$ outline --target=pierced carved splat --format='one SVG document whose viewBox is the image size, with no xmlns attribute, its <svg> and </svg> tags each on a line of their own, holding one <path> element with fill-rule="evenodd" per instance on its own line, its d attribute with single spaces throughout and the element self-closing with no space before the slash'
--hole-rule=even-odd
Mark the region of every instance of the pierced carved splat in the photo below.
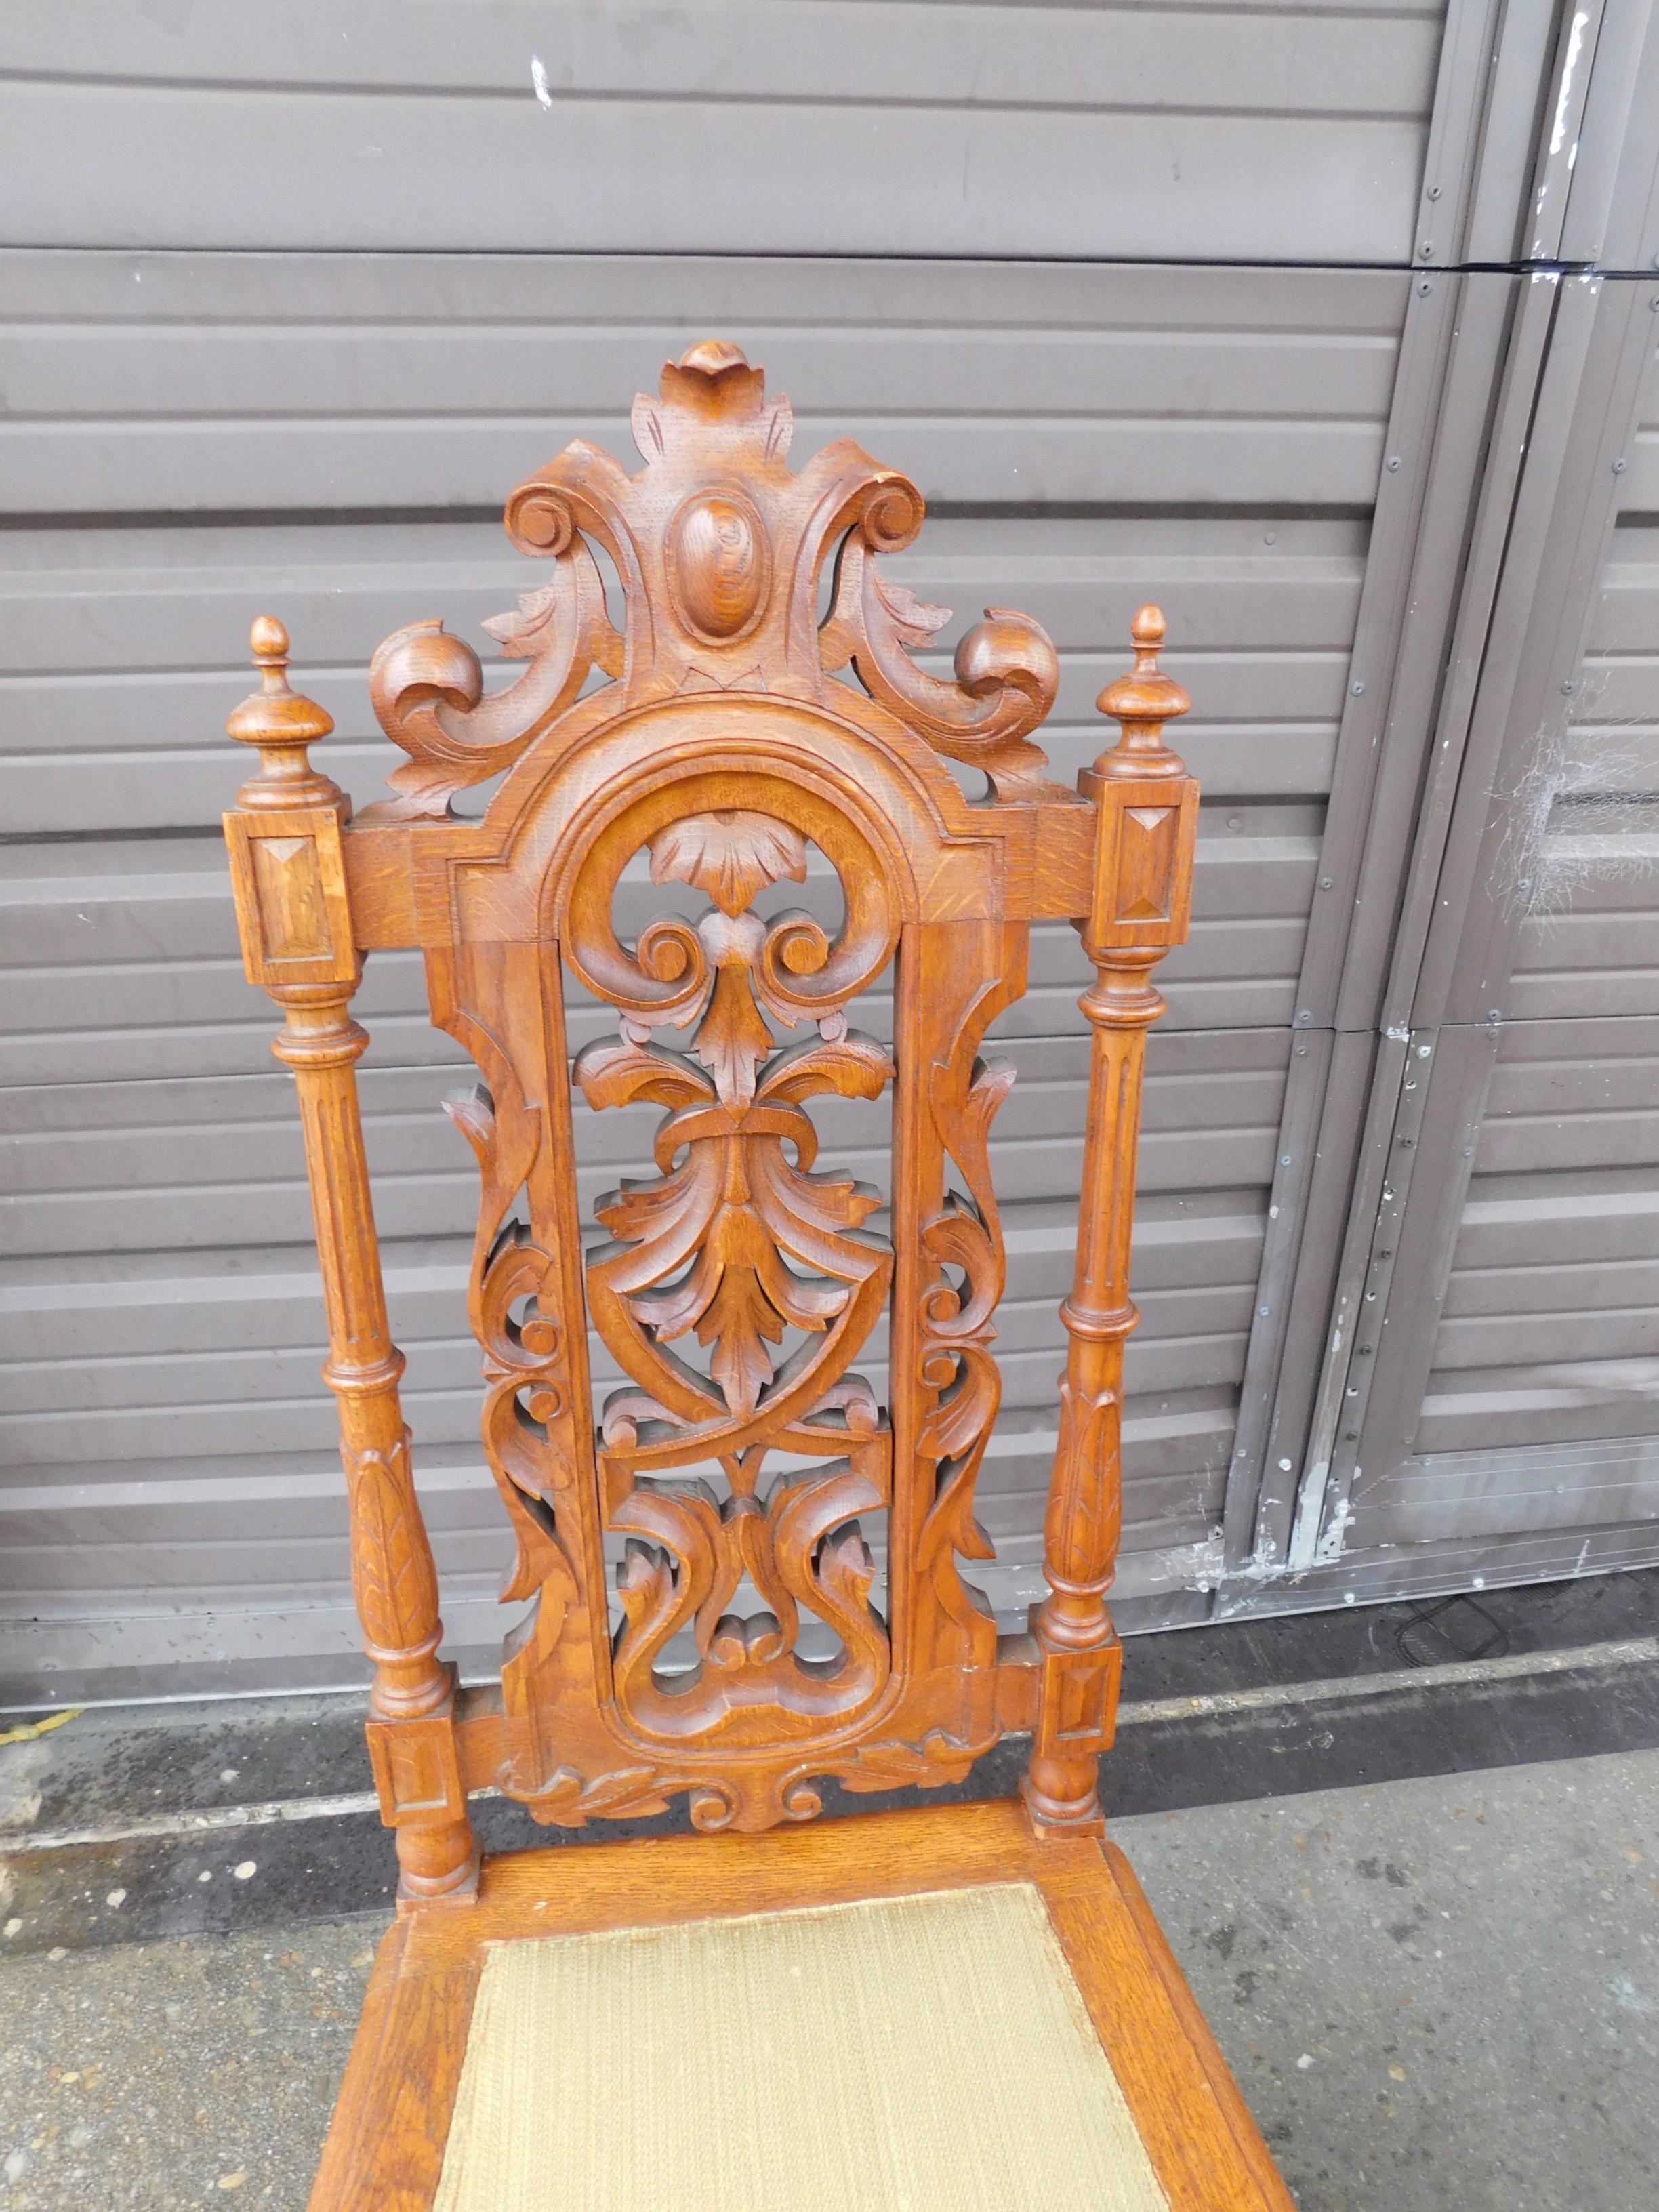
<svg viewBox="0 0 1659 2212">
<path fill-rule="evenodd" d="M 755 1829 L 814 1814 L 825 1774 L 857 1790 L 957 1781 L 1006 1729 L 1034 1729 L 1026 1802 L 1045 1828 L 1095 1821 L 1094 1759 L 1110 1732 L 1118 1652 L 1104 1602 L 1115 1540 L 1121 1371 L 1141 1034 L 1160 1006 L 1147 972 L 1185 929 L 1196 791 L 1159 734 L 1185 696 L 1157 670 L 1157 611 L 1136 617 L 1136 672 L 1102 696 L 1125 731 L 1072 793 L 1050 782 L 1034 735 L 1057 689 L 1054 648 L 1030 618 L 994 608 L 958 642 L 949 673 L 933 659 L 950 618 L 884 568 L 922 523 L 916 487 L 845 439 L 790 468 L 791 410 L 732 346 L 696 345 L 632 410 L 638 471 L 578 441 L 511 494 L 507 534 L 551 569 L 487 629 L 520 672 L 492 690 L 471 648 L 429 618 L 396 632 L 371 664 L 374 712 L 402 753 L 389 799 L 358 815 L 305 755 L 329 718 L 288 690 L 281 626 L 255 627 L 264 684 L 229 726 L 262 755 L 228 823 L 247 969 L 288 1011 L 277 1051 L 295 1069 L 312 1174 L 349 1487 L 357 1599 L 376 1672 L 370 1743 L 409 1897 L 465 1894 L 474 1863 L 465 1792 L 488 1782 L 563 1825 L 657 1811 L 684 1793 L 697 1826 Z M 433 1015 L 472 1055 L 481 1084 L 449 1108 L 481 1170 L 468 1310 L 483 1354 L 483 1442 L 515 1540 L 500 1699 L 470 1699 L 438 1659 L 437 1576 L 421 1519 L 380 1285 L 351 1068 L 366 1040 L 347 1013 L 365 950 L 416 945 L 425 952 Z M 994 1315 L 1006 1275 L 989 1139 L 1012 1079 L 981 1056 L 990 1024 L 1022 992 L 1031 922 L 1076 920 L 1097 979 L 1082 1003 L 1095 1032 L 1079 1262 L 1044 1559 L 1051 1593 L 1023 1633 L 1002 1632 L 970 1574 L 991 1553 L 975 1498 L 1001 1396 Z M 583 1213 L 575 1170 L 575 1097 L 597 1112 L 657 1108 L 648 1168 Z M 845 1102 L 891 1121 L 891 1165 L 878 1190 L 854 1179 L 826 1139 Z M 615 1030 L 570 1058 L 567 989 L 614 1012 Z M 591 1335 L 627 1377 L 595 1416 Z M 479 820 L 452 814 L 456 791 L 501 777 Z M 988 795 L 970 800 L 947 763 L 982 770 Z"/>
<path fill-rule="evenodd" d="M 673 819 L 648 839 L 652 881 L 690 884 L 711 902 L 696 924 L 665 921 L 647 927 L 635 954 L 641 972 L 672 967 L 679 988 L 655 1003 L 637 986 L 620 1000 L 623 1036 L 589 1044 L 576 1059 L 573 1078 L 596 1109 L 649 1101 L 667 1109 L 653 1140 L 658 1176 L 610 1194 L 595 1209 L 612 1240 L 589 1255 L 586 1273 L 588 1314 L 633 1383 L 604 1408 L 599 1467 L 611 1528 L 632 1538 L 620 1589 L 627 1623 L 614 1655 L 618 1699 L 643 1725 L 685 1734 L 749 1703 L 819 1716 L 868 1702 L 890 1670 L 886 1631 L 868 1601 L 874 1568 L 856 1516 L 885 1508 L 890 1488 L 890 1431 L 867 1384 L 848 1370 L 885 1304 L 892 1271 L 891 1246 L 865 1226 L 882 1195 L 842 1172 L 816 1169 L 819 1139 L 806 1103 L 819 1094 L 875 1100 L 894 1073 L 886 1048 L 848 1028 L 846 1004 L 884 963 L 892 933 L 872 935 L 864 958 L 842 962 L 820 925 L 793 911 L 766 923 L 750 909 L 757 892 L 806 876 L 807 838 L 787 821 L 757 811 L 726 810 Z M 689 1627 L 703 1670 L 698 1688 L 664 1693 L 651 1670 L 669 1639 Z M 838 1635 L 843 1656 L 833 1668 L 804 1668 L 795 1656 L 802 1611 L 813 1613 Z M 707 1480 L 665 1485 L 659 1472 L 698 1462 L 722 1471 L 725 1498 Z M 746 1624 L 727 1610 L 745 1578 L 765 1608 Z M 777 1050 L 767 1016 L 781 1026 L 814 1025 L 817 1036 Z M 810 1474 L 773 1474 L 766 1463 L 779 1454 L 825 1462 Z M 685 1051 L 665 1049 L 653 1034 L 670 1026 L 689 1032 Z M 695 1337 L 707 1355 L 701 1366 L 676 1349 Z"/>
</svg>

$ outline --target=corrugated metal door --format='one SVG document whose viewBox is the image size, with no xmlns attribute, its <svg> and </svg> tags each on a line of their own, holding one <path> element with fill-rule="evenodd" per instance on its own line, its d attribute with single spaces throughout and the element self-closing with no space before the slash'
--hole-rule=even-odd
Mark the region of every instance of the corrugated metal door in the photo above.
<svg viewBox="0 0 1659 2212">
<path fill-rule="evenodd" d="M 75 4 L 5 21 L 3 538 L 4 1097 L 11 1163 L 1 1279 L 1 1673 L 15 1693 L 100 1694 L 346 1680 L 357 1666 L 302 1169 L 288 1079 L 269 1060 L 270 1010 L 241 981 L 216 820 L 239 774 L 219 736 L 253 612 L 279 606 L 297 640 L 296 676 L 337 717 L 327 766 L 364 803 L 390 763 L 367 708 L 365 654 L 390 627 L 428 611 L 473 634 L 525 581 L 495 520 L 505 488 L 574 434 L 627 451 L 626 397 L 693 336 L 730 334 L 799 402 L 799 445 L 846 431 L 917 477 L 933 517 L 901 574 L 969 621 L 985 603 L 1028 605 L 1055 634 L 1065 671 L 1049 749 L 1069 776 L 1100 742 L 1090 706 L 1145 596 L 1170 609 L 1173 666 L 1199 702 L 1182 742 L 1206 788 L 1194 941 L 1174 960 L 1148 1094 L 1128 1414 L 1123 1622 L 1201 1618 L 1217 1601 L 1322 1601 L 1285 1571 L 1348 1201 L 1379 1111 L 1379 1029 L 1449 643 L 1481 548 L 1488 453 L 1533 343 L 1523 294 L 1549 101 L 1566 82 L 1565 26 L 1541 0 L 1369 14 L 816 4 L 685 10 L 399 8 L 351 4 L 167 16 Z M 459 1295 L 475 1170 L 435 1104 L 454 1079 L 452 1047 L 426 1027 L 416 962 L 380 956 L 357 1003 L 375 1038 L 362 1084 L 393 1307 L 453 1640 L 470 1664 L 489 1662 L 503 1533 L 476 1438 L 477 1367 Z M 1021 1075 L 998 1130 L 1012 1268 L 1001 1337 L 1008 1404 L 983 1483 L 1000 1607 L 1034 1594 L 1080 1132 L 1082 962 L 1068 932 L 1048 933 L 1004 1048 Z"/>
<path fill-rule="evenodd" d="M 1543 1577 L 1659 1559 L 1659 1000 L 1653 979 L 1658 954 L 1659 588 L 1651 527 L 1659 514 L 1656 138 L 1659 134 L 1659 36 L 1638 10 L 1607 17 L 1583 46 L 1583 117 L 1551 133 L 1596 150 L 1540 220 L 1556 267 L 1531 275 L 1517 311 L 1482 535 L 1504 550 L 1488 567 L 1477 544 L 1462 599 L 1456 649 L 1385 997 L 1384 1039 L 1292 1546 L 1297 1589 L 1320 1599 Z"/>
</svg>

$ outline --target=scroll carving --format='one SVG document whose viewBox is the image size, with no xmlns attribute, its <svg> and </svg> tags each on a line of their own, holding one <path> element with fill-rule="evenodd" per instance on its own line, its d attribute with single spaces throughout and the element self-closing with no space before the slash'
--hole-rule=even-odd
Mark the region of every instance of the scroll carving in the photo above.
<svg viewBox="0 0 1659 2212">
<path fill-rule="evenodd" d="M 485 696 L 482 666 L 472 648 L 433 618 L 408 625 L 384 641 L 370 663 L 370 696 L 380 726 L 410 758 L 386 777 L 396 796 L 365 811 L 362 819 L 443 817 L 455 790 L 488 780 L 505 769 L 574 701 L 595 665 L 615 677 L 622 672 L 622 642 L 606 617 L 603 585 L 590 550 L 573 532 L 562 542 L 544 546 L 557 562 L 550 583 L 520 596 L 516 611 L 487 619 L 483 627 L 498 641 L 504 658 L 529 663 L 522 677 L 502 690 Z"/>
<path fill-rule="evenodd" d="M 763 376 L 731 344 L 706 341 L 664 368 L 658 397 L 636 396 L 631 425 L 645 467 L 630 477 L 611 456 L 579 440 L 514 491 L 504 511 L 507 532 L 521 550 L 555 562 L 551 580 L 483 625 L 508 658 L 529 663 L 516 683 L 486 695 L 478 656 L 434 619 L 412 623 L 387 638 L 371 663 L 371 698 L 380 727 L 410 757 L 388 777 L 396 796 L 365 811 L 363 821 L 444 817 L 455 791 L 499 775 L 568 711 L 596 668 L 619 682 L 627 708 L 689 690 L 761 692 L 825 703 L 827 678 L 850 663 L 869 695 L 948 756 L 983 768 L 1000 799 L 1052 795 L 1043 755 L 1030 738 L 1056 696 L 1059 662 L 1048 635 L 1027 617 L 994 609 L 957 647 L 953 682 L 924 672 L 909 657 L 951 618 L 880 574 L 877 557 L 912 542 L 925 510 L 915 485 L 847 439 L 831 443 L 794 473 L 786 465 L 794 423 L 787 398 L 765 395 Z M 626 610 L 623 632 L 612 627 L 590 540 L 614 563 Z M 817 612 L 820 572 L 839 539 L 834 614 L 820 630 Z"/>
<path fill-rule="evenodd" d="M 1044 753 L 1028 737 L 1046 716 L 1058 691 L 1058 656 L 1046 633 L 1026 616 L 1003 609 L 987 609 L 985 619 L 963 636 L 955 651 L 953 684 L 917 668 L 910 653 L 926 647 L 951 620 L 952 611 L 919 601 L 908 589 L 882 576 L 866 542 L 855 535 L 848 538 L 838 562 L 834 611 L 823 635 L 823 663 L 830 671 L 850 663 L 871 696 L 923 733 L 939 751 L 985 771 L 998 799 L 1052 793 Z"/>
<path fill-rule="evenodd" d="M 445 1110 L 471 1145 L 479 1162 L 483 1187 L 469 1290 L 469 1316 L 483 1353 L 485 1394 L 481 1425 L 488 1459 L 507 1507 L 516 1540 L 516 1556 L 501 1594 L 506 1601 L 541 1593 L 544 1615 L 550 1594 L 576 1586 L 576 1569 L 556 1529 L 556 1505 L 576 1480 L 571 1432 L 577 1417 L 567 1361 L 566 1332 L 554 1261 L 516 1211 L 520 1194 L 536 1167 L 544 1138 L 541 1116 L 526 1107 L 519 1079 L 505 1045 L 477 1018 L 458 1015 L 450 1023 L 490 1079 L 464 1096 L 445 1101 Z M 542 1632 L 556 1631 L 556 1620 L 543 1619 Z"/>
</svg>

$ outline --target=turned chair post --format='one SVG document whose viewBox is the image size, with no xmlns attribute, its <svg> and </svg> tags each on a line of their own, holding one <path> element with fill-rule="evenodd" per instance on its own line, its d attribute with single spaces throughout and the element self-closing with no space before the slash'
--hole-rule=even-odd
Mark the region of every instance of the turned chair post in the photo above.
<svg viewBox="0 0 1659 2212">
<path fill-rule="evenodd" d="M 349 910 L 341 837 L 349 803 L 331 780 L 311 766 L 307 748 L 333 728 L 325 710 L 291 690 L 287 679 L 288 635 L 276 620 L 259 617 L 250 639 L 263 685 L 230 716 L 228 734 L 258 749 L 261 762 L 224 820 L 247 976 L 283 1007 L 286 1018 L 272 1050 L 293 1072 L 299 1101 L 331 1345 L 323 1376 L 337 1397 L 349 1511 L 354 1595 L 368 1654 L 375 1666 L 368 1735 L 385 1818 L 396 1827 L 404 1899 L 470 1895 L 477 1887 L 477 1855 L 466 1812 L 454 1737 L 454 1672 L 437 1657 L 441 1635 L 435 1571 L 414 1486 L 398 1385 L 405 1361 L 390 1337 L 354 1070 L 369 1039 L 348 1011 L 362 972 Z"/>
<path fill-rule="evenodd" d="M 1144 606 L 1133 619 L 1135 670 L 1102 691 L 1097 706 L 1121 723 L 1121 736 L 1079 780 L 1098 809 L 1093 902 L 1081 934 L 1097 977 L 1079 1002 L 1092 1028 L 1082 1188 L 1073 1287 L 1060 1312 L 1070 1340 L 1044 1531 L 1044 1573 L 1050 1594 L 1033 1613 L 1032 1628 L 1043 1658 L 1032 1750 L 1022 1790 L 1037 1826 L 1073 1832 L 1098 1825 L 1097 1758 L 1112 1741 L 1121 1654 L 1105 1600 L 1114 1576 L 1120 1525 L 1122 1344 L 1139 1317 L 1127 1291 L 1146 1031 L 1165 1006 L 1149 975 L 1164 954 L 1187 935 L 1199 787 L 1161 738 L 1164 723 L 1188 711 L 1188 694 L 1157 667 L 1165 624 L 1158 607 Z"/>
</svg>

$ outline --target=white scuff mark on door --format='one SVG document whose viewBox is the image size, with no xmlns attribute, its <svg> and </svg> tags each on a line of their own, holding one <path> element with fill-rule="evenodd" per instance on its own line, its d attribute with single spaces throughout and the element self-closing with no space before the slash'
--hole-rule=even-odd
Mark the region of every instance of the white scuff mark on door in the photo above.
<svg viewBox="0 0 1659 2212">
<path fill-rule="evenodd" d="M 1208 1593 L 1221 1578 L 1224 1569 L 1223 1533 L 1218 1527 L 1203 1540 L 1170 1555 L 1180 1587 Z"/>
<path fill-rule="evenodd" d="M 1384 1035 L 1388 1040 L 1404 1043 L 1409 1042 L 1410 1032 L 1408 1028 L 1401 1024 L 1385 1028 Z"/>
<path fill-rule="evenodd" d="M 532 55 L 531 58 L 531 80 L 535 95 L 540 106 L 545 110 L 552 108 L 553 101 L 550 89 L 546 69 L 539 56 Z"/>
<path fill-rule="evenodd" d="M 1348 1498 L 1345 1497 L 1339 1503 L 1328 1529 L 1316 1544 L 1314 1558 L 1316 1565 L 1330 1565 L 1340 1561 L 1346 1534 L 1355 1517 Z M 1360 1471 L 1357 1467 L 1354 1474 L 1357 1480 Z"/>
<path fill-rule="evenodd" d="M 1307 1468 L 1298 1489 L 1296 1510 L 1287 1548 L 1286 1569 L 1292 1572 L 1305 1570 L 1315 1564 L 1319 1522 L 1323 1505 L 1329 1468 L 1328 1460 L 1322 1460 Z"/>
<path fill-rule="evenodd" d="M 1589 21 L 1588 12 L 1578 11 L 1573 18 L 1555 113 L 1549 149 L 1552 157 L 1559 153 L 1565 141 L 1573 77 L 1583 47 L 1584 31 Z"/>
<path fill-rule="evenodd" d="M 1511 903 L 1534 927 L 1571 912 L 1583 893 L 1611 881 L 1640 882 L 1659 864 L 1659 790 L 1645 731 L 1626 720 L 1602 720 L 1600 710 L 1608 679 L 1606 670 L 1582 671 L 1563 688 L 1563 713 L 1559 724 L 1540 729 L 1531 758 L 1507 793 L 1506 822 L 1487 880 L 1489 896 Z"/>
</svg>

